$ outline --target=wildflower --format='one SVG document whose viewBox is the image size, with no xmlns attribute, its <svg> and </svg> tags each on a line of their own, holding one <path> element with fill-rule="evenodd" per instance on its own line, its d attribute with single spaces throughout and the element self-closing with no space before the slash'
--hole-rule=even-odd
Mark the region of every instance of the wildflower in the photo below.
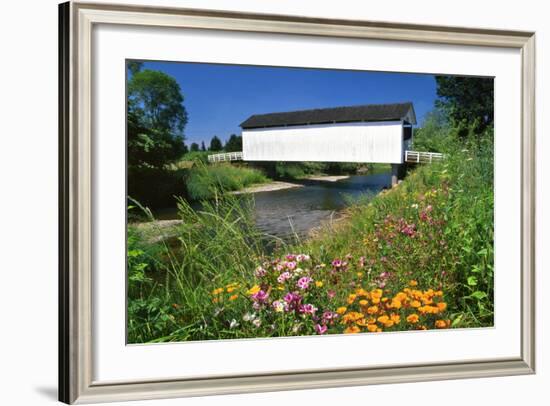
<svg viewBox="0 0 550 406">
<path fill-rule="evenodd" d="M 344 330 L 344 334 L 355 334 L 360 332 L 361 331 L 360 328 L 354 325 L 352 326 L 350 326 Z"/>
<path fill-rule="evenodd" d="M 357 272 L 356 274 L 358 278 L 362 278 L 363 276 L 363 272 Z"/>
<path fill-rule="evenodd" d="M 262 290 L 259 290 L 259 291 L 252 295 L 252 297 L 255 301 L 260 302 L 265 302 L 267 299 L 269 295 L 269 293 Z"/>
<path fill-rule="evenodd" d="M 259 266 L 255 269 L 254 275 L 255 274 L 256 277 L 260 278 L 266 275 L 267 272 L 263 267 Z"/>
<path fill-rule="evenodd" d="M 231 293 L 237 288 L 233 286 L 229 286 L 231 287 L 227 287 L 226 291 L 228 292 L 226 293 Z"/>
<path fill-rule="evenodd" d="M 218 295 L 224 291 L 224 289 L 222 288 L 217 288 L 212 291 L 212 295 Z"/>
<path fill-rule="evenodd" d="M 368 301 L 364 299 L 363 299 L 359 301 L 359 304 L 362 306 L 366 306 L 368 305 Z"/>
<path fill-rule="evenodd" d="M 323 321 L 327 322 L 331 322 L 335 319 L 339 317 L 339 314 L 336 312 L 329 311 L 325 311 L 322 316 Z"/>
<path fill-rule="evenodd" d="M 436 320 L 435 325 L 436 328 L 440 329 L 444 329 L 449 327 L 450 325 L 450 320 L 444 320 L 438 319 L 440 320 Z"/>
<path fill-rule="evenodd" d="M 332 262 L 332 266 L 336 268 L 340 268 L 342 266 L 343 262 L 339 259 L 334 259 Z"/>
<path fill-rule="evenodd" d="M 296 256 L 296 261 L 299 262 L 308 261 L 310 258 L 310 256 L 306 254 L 300 254 Z"/>
<path fill-rule="evenodd" d="M 348 304 L 352 304 L 355 300 L 357 297 L 357 295 L 352 293 L 348 295 L 347 302 Z"/>
<path fill-rule="evenodd" d="M 294 270 L 297 266 L 296 262 L 292 261 L 288 262 L 287 261 L 286 268 L 290 270 Z"/>
<path fill-rule="evenodd" d="M 412 323 L 410 324 L 415 324 L 419 321 L 419 317 L 416 313 L 412 313 L 414 314 L 411 314 L 406 318 L 407 322 Z"/>
<path fill-rule="evenodd" d="M 338 308 L 337 308 L 336 312 L 341 315 L 345 313 L 347 309 L 347 307 L 343 306 Z"/>
<path fill-rule="evenodd" d="M 287 271 L 282 273 L 278 276 L 277 281 L 281 284 L 282 284 L 287 280 L 291 278 L 291 274 Z"/>
<path fill-rule="evenodd" d="M 284 302 L 286 301 L 282 301 L 276 300 L 278 301 L 274 301 L 272 304 L 273 307 L 276 312 L 281 312 L 288 311 L 288 303 Z"/>
<path fill-rule="evenodd" d="M 410 286 L 415 287 L 419 284 L 418 283 L 416 280 L 411 280 L 409 283 Z"/>
<path fill-rule="evenodd" d="M 312 278 L 308 277 L 301 277 L 297 282 L 296 286 L 301 289 L 303 290 L 308 289 L 309 285 L 312 281 Z"/>
<path fill-rule="evenodd" d="M 254 295 L 260 291 L 261 289 L 259 285 L 255 285 L 246 292 L 250 295 Z"/>
<path fill-rule="evenodd" d="M 320 335 L 325 334 L 328 329 L 329 328 L 325 325 L 316 324 L 315 327 L 315 331 Z"/>
<path fill-rule="evenodd" d="M 419 308 L 421 306 L 421 302 L 417 300 L 413 300 L 410 304 L 411 307 L 415 308 Z"/>
<path fill-rule="evenodd" d="M 261 325 L 261 320 L 257 318 L 252 321 L 252 324 L 257 328 L 259 328 Z"/>
<path fill-rule="evenodd" d="M 418 209 L 419 205 L 415 203 L 416 204 L 412 204 L 411 207 L 411 208 Z"/>
<path fill-rule="evenodd" d="M 254 313 L 245 313 L 247 314 L 243 315 L 243 320 L 246 321 L 250 321 L 254 319 L 256 317 Z"/>
<path fill-rule="evenodd" d="M 286 260 L 289 261 L 294 261 L 296 259 L 296 255 L 292 254 L 287 254 L 285 257 Z"/>
<path fill-rule="evenodd" d="M 374 305 L 369 307 L 368 306 L 367 313 L 370 314 L 374 314 L 378 313 L 379 309 L 378 306 Z"/>
<path fill-rule="evenodd" d="M 368 324 L 367 326 L 367 330 L 370 332 L 375 332 L 379 329 L 378 328 L 376 324 Z"/>
<path fill-rule="evenodd" d="M 231 301 L 233 301 L 237 299 L 238 297 L 238 295 L 236 294 L 232 295 L 229 297 L 230 302 Z"/>
<path fill-rule="evenodd" d="M 305 305 L 300 305 L 299 309 L 300 313 L 309 314 L 314 314 L 317 310 L 317 308 L 311 304 L 303 304 Z"/>
<path fill-rule="evenodd" d="M 230 329 L 231 329 L 235 328 L 239 326 L 239 323 L 234 319 L 232 319 L 230 323 Z"/>
<path fill-rule="evenodd" d="M 393 321 L 393 323 L 398 324 L 399 324 L 401 320 L 399 315 L 397 314 L 391 314 L 390 317 L 391 321 Z"/>
<path fill-rule="evenodd" d="M 440 302 L 436 305 L 438 309 L 441 312 L 445 311 L 447 307 L 447 304 L 444 302 Z"/>
<path fill-rule="evenodd" d="M 333 299 L 336 295 L 336 292 L 333 290 L 328 290 L 327 293 L 327 295 L 329 299 Z"/>
<path fill-rule="evenodd" d="M 315 286 L 319 288 L 323 286 L 323 282 L 321 281 L 316 281 L 315 284 Z"/>
</svg>

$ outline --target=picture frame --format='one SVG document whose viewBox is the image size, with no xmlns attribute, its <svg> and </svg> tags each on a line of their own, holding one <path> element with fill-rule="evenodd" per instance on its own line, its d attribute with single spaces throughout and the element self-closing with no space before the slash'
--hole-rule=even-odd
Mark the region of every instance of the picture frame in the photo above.
<svg viewBox="0 0 550 406">
<path fill-rule="evenodd" d="M 286 390 L 451 379 L 531 374 L 535 372 L 535 84 L 535 34 L 530 32 L 413 25 L 409 24 L 326 19 L 204 10 L 69 2 L 59 5 L 59 320 L 59 400 L 68 404 Z M 445 363 L 422 363 L 385 366 L 345 367 L 259 374 L 222 375 L 211 377 L 136 380 L 98 381 L 94 380 L 93 304 L 92 291 L 94 279 L 92 261 L 94 219 L 92 166 L 97 163 L 92 143 L 94 76 L 92 72 L 93 28 L 103 24 L 118 26 L 188 28 L 226 32 L 285 34 L 336 38 L 410 42 L 432 44 L 504 48 L 519 50 L 521 54 L 521 150 L 520 178 L 521 186 L 521 267 L 517 270 L 521 283 L 521 339 L 518 357 L 477 360 L 471 359 Z"/>
</svg>

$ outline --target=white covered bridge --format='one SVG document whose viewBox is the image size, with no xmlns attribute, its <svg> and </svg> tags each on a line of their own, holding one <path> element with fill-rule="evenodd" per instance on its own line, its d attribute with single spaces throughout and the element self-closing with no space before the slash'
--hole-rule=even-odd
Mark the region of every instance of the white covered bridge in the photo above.
<svg viewBox="0 0 550 406">
<path fill-rule="evenodd" d="M 385 163 L 392 164 L 392 183 L 396 183 L 398 170 L 403 163 L 414 158 L 416 163 L 439 158 L 438 154 L 410 152 L 413 136 L 413 126 L 417 122 L 412 102 L 405 103 L 361 105 L 253 115 L 241 123 L 243 143 L 243 153 L 218 154 L 208 157 L 212 162 L 242 159 L 246 161 L 272 161 Z"/>
</svg>

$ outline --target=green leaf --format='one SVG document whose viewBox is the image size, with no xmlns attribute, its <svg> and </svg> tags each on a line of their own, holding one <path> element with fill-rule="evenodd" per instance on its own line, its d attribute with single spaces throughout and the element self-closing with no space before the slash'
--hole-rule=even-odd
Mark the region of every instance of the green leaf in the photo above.
<svg viewBox="0 0 550 406">
<path fill-rule="evenodd" d="M 479 300 L 483 299 L 487 297 L 487 294 L 485 292 L 479 291 L 474 291 L 470 296 Z"/>
<path fill-rule="evenodd" d="M 477 285 L 477 277 L 473 276 L 469 276 L 467 279 L 467 283 L 469 286 L 473 286 Z"/>
</svg>

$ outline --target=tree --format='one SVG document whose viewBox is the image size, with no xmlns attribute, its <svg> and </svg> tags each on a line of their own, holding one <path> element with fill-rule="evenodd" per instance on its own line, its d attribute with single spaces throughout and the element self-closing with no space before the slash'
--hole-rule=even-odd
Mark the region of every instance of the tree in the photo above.
<svg viewBox="0 0 550 406">
<path fill-rule="evenodd" d="M 206 151 L 206 149 L 204 141 L 202 141 L 201 144 L 201 151 Z"/>
<path fill-rule="evenodd" d="M 437 107 L 442 108 L 448 115 L 454 125 L 463 129 L 463 134 L 470 129 L 479 134 L 489 127 L 493 125 L 494 119 L 494 80 L 486 78 L 449 76 L 436 76 L 437 90 L 437 94 L 440 99 L 436 103 Z"/>
<path fill-rule="evenodd" d="M 142 68 L 143 66 L 143 62 L 132 60 L 134 61 L 128 61 L 127 64 L 127 68 L 129 72 L 132 76 L 139 72 Z"/>
<path fill-rule="evenodd" d="M 210 142 L 210 145 L 209 150 L 212 151 L 221 151 L 223 147 L 222 144 L 221 140 L 216 136 L 213 136 L 213 137 Z"/>
<path fill-rule="evenodd" d="M 235 152 L 242 151 L 242 136 L 238 136 L 234 134 L 231 134 L 230 138 L 228 140 L 225 145 L 225 148 L 224 148 L 226 152 Z"/>
<path fill-rule="evenodd" d="M 185 150 L 183 130 L 187 122 L 187 113 L 183 104 L 184 98 L 177 82 L 171 77 L 159 71 L 145 70 L 134 73 L 128 84 L 128 161 L 130 165 L 143 165 L 160 168 L 166 164 L 180 157 Z"/>
<path fill-rule="evenodd" d="M 192 152 L 196 152 L 199 151 L 199 145 L 197 143 L 193 142 L 190 147 L 190 151 Z"/>
</svg>

